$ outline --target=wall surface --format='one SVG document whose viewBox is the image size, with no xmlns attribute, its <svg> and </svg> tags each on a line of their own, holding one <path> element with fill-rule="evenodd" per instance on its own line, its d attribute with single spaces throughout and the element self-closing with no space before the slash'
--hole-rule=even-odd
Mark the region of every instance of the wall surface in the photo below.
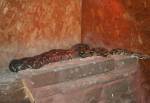
<svg viewBox="0 0 150 103">
<path fill-rule="evenodd" d="M 150 18 L 150 0 L 82 0 L 35 0 L 1 0 L 0 3 L 0 67 L 6 67 L 11 59 L 18 58 L 25 56 L 30 56 L 35 55 L 53 48 L 67 48 L 74 44 L 81 42 L 82 37 L 82 42 L 87 43 L 91 45 L 98 46 L 102 46 L 106 47 L 110 49 L 119 47 L 120 48 L 125 48 L 150 54 Z M 82 8 L 82 13 L 80 12 Z"/>
<path fill-rule="evenodd" d="M 8 66 L 8 64 L 11 59 L 18 58 L 25 56 L 30 56 L 35 55 L 53 48 L 67 48 L 74 44 L 79 43 L 81 40 L 81 0 L 0 0 L 0 68 L 3 67 Z"/>
<path fill-rule="evenodd" d="M 82 11 L 83 15 L 82 16 L 82 41 L 91 45 L 96 46 L 103 46 L 109 48 L 109 49 L 114 48 L 126 48 L 131 50 L 143 52 L 149 54 L 150 54 L 150 17 L 150 0 L 84 0 L 82 4 L 83 4 Z"/>
</svg>

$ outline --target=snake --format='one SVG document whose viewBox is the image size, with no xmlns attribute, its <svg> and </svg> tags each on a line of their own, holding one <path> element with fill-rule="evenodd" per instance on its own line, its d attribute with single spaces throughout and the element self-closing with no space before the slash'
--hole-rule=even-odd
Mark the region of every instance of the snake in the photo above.
<svg viewBox="0 0 150 103">
<path fill-rule="evenodd" d="M 10 71 L 15 72 L 16 72 L 30 68 L 33 69 L 38 69 L 47 64 L 56 62 L 61 61 L 67 60 L 75 58 L 81 57 L 82 53 L 83 52 L 87 51 L 88 48 L 89 50 L 89 46 L 86 44 L 77 44 L 73 46 L 69 49 L 53 49 L 35 56 L 31 57 L 26 57 L 18 59 L 14 59 L 10 61 L 9 66 Z"/>
<path fill-rule="evenodd" d="M 61 61 L 68 60 L 75 58 L 84 58 L 94 56 L 101 56 L 106 57 L 110 55 L 121 55 L 134 56 L 139 58 L 148 57 L 146 56 L 141 55 L 143 54 L 133 52 L 125 49 L 122 49 L 118 48 L 110 50 L 110 51 L 105 48 L 101 47 L 93 48 L 88 45 L 89 44 L 80 43 L 72 46 L 71 48 L 67 49 L 53 49 L 46 52 L 42 53 L 41 54 L 30 57 L 25 57 L 18 59 L 14 59 L 10 61 L 9 66 L 10 71 L 15 72 L 22 71 L 20 70 L 25 70 L 30 68 L 31 69 L 39 69 L 45 65 L 52 63 Z"/>
</svg>

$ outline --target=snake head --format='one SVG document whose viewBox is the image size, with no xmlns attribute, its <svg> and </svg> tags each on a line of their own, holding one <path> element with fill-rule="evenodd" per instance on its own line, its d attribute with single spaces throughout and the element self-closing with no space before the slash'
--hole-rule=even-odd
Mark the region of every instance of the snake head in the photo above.
<svg viewBox="0 0 150 103">
<path fill-rule="evenodd" d="M 23 62 L 24 61 L 18 60 L 12 60 L 9 65 L 9 67 L 10 71 L 14 72 L 18 72 L 18 71 L 22 70 Z"/>
</svg>

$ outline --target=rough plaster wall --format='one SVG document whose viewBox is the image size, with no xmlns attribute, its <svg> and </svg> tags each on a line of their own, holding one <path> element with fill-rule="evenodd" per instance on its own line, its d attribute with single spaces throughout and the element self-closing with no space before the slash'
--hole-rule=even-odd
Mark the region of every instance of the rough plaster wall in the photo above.
<svg viewBox="0 0 150 103">
<path fill-rule="evenodd" d="M 0 0 L 0 68 L 8 66 L 9 61 L 14 58 L 19 58 L 25 56 L 30 56 L 35 55 L 53 48 L 67 48 L 76 43 L 79 43 L 81 40 L 81 7 L 81 0 Z"/>
<path fill-rule="evenodd" d="M 83 15 L 82 16 L 82 41 L 91 45 L 96 46 L 102 46 L 106 47 L 110 49 L 119 47 L 120 48 L 125 48 L 150 54 L 150 4 L 150 0 L 84 0 L 82 4 L 83 4 L 82 11 Z"/>
</svg>

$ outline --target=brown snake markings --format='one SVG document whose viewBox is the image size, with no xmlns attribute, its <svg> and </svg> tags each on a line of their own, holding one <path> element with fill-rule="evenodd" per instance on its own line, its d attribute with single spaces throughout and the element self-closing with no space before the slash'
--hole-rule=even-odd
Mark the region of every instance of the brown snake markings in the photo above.
<svg viewBox="0 0 150 103">
<path fill-rule="evenodd" d="M 124 55 L 134 56 L 140 58 L 146 57 L 139 53 L 135 53 L 124 49 L 113 49 L 110 51 L 104 48 L 91 48 L 86 44 L 77 44 L 71 47 L 71 48 L 67 50 L 61 49 L 54 49 L 47 52 L 43 53 L 42 54 L 31 57 L 27 57 L 19 59 L 15 60 L 17 59 L 12 60 L 9 65 L 9 69 L 13 72 L 17 72 L 21 70 L 24 70 L 29 68 L 34 69 L 38 69 L 47 64 L 64 60 L 68 60 L 74 58 L 79 58 L 79 57 L 83 58 L 93 56 L 100 56 L 107 57 L 109 55 L 115 55 L 113 54 Z"/>
</svg>

